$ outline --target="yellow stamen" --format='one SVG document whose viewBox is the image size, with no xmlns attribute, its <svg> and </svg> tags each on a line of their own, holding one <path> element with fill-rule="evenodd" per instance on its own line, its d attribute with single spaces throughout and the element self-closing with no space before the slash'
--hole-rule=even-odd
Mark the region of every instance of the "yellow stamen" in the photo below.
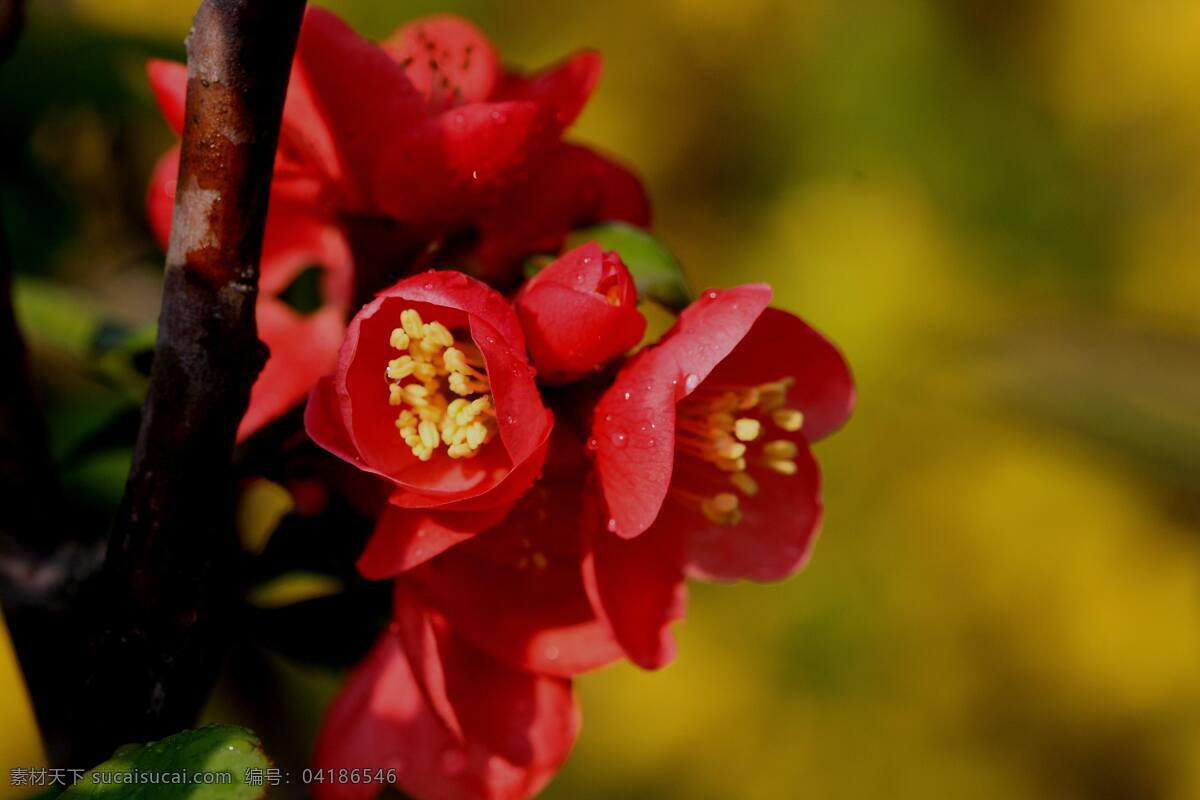
<svg viewBox="0 0 1200 800">
<path fill-rule="evenodd" d="M 738 497 L 732 493 L 722 492 L 704 500 L 701 504 L 701 510 L 708 519 L 716 524 L 729 525 L 736 525 L 741 519 Z"/>
<path fill-rule="evenodd" d="M 747 472 L 737 472 L 730 475 L 730 482 L 744 494 L 752 498 L 758 491 L 758 484 Z"/>
<path fill-rule="evenodd" d="M 795 382 L 790 376 L 755 386 L 703 385 L 680 406 L 677 413 L 676 446 L 678 453 L 706 462 L 727 475 L 730 486 L 746 498 L 756 497 L 760 485 L 747 471 L 750 464 L 788 476 L 798 475 L 799 468 L 795 460 L 800 448 L 793 442 L 785 439 L 776 439 L 760 444 L 768 421 L 786 432 L 796 432 L 803 426 L 804 418 L 802 412 L 787 405 L 788 395 Z M 712 496 L 692 493 L 682 487 L 672 487 L 672 494 L 693 508 L 699 508 L 708 519 L 719 524 L 736 525 L 743 519 L 737 494 L 722 492 Z"/>
<path fill-rule="evenodd" d="M 443 445 L 450 458 L 468 458 L 474 456 L 495 435 L 496 425 L 488 378 L 482 369 L 483 361 L 476 347 L 469 342 L 457 343 L 451 330 L 438 321 L 424 322 L 416 309 L 405 309 L 400 316 L 401 326 L 391 331 L 389 340 L 392 347 L 403 352 L 401 356 L 388 362 L 386 376 L 389 382 L 389 404 L 403 407 L 396 419 L 396 427 L 401 438 L 417 458 L 427 462 Z"/>
<path fill-rule="evenodd" d="M 790 460 L 795 458 L 798 452 L 798 448 L 795 443 L 787 440 L 775 440 L 765 445 L 763 451 L 767 458 L 775 460 Z"/>
<path fill-rule="evenodd" d="M 762 427 L 758 420 L 750 418 L 738 418 L 734 424 L 734 430 L 736 438 L 743 442 L 749 442 L 755 440 L 760 435 Z"/>
<path fill-rule="evenodd" d="M 765 463 L 771 469 L 783 475 L 792 476 L 797 474 L 798 468 L 795 462 L 790 460 L 785 460 L 769 459 Z"/>
<path fill-rule="evenodd" d="M 803 424 L 803 414 L 799 410 L 788 408 L 776 409 L 772 414 L 772 418 L 776 425 L 788 432 L 795 432 L 800 430 Z"/>
</svg>

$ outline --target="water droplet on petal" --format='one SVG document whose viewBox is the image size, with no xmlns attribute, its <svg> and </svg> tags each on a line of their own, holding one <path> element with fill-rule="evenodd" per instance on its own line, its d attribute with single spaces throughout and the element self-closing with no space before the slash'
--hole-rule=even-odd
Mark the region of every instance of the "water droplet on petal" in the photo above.
<svg viewBox="0 0 1200 800">
<path fill-rule="evenodd" d="M 709 291 L 706 295 L 707 300 L 715 300 L 718 296 L 718 292 L 714 291 Z"/>
<path fill-rule="evenodd" d="M 598 448 L 598 441 L 594 436 L 588 439 L 586 446 L 588 451 L 595 452 Z"/>
<path fill-rule="evenodd" d="M 555 661 L 560 657 L 560 652 L 558 647 L 551 645 L 546 647 L 545 652 L 545 657 L 551 661 Z"/>
<path fill-rule="evenodd" d="M 467 763 L 467 756 L 460 750 L 452 748 L 445 750 L 442 754 L 440 762 L 442 771 L 449 776 L 455 776 L 460 774 L 466 769 Z"/>
<path fill-rule="evenodd" d="M 623 393 L 623 399 L 627 401 L 631 399 L 632 393 L 628 391 L 627 391 Z"/>
<path fill-rule="evenodd" d="M 616 518 L 609 518 L 606 526 L 608 531 L 615 534 L 618 530 L 618 524 Z"/>
<path fill-rule="evenodd" d="M 620 448 L 624 448 L 628 441 L 627 434 L 621 431 L 619 431 L 612 434 L 611 439 L 614 446 Z"/>
<path fill-rule="evenodd" d="M 685 378 L 685 389 L 690 392 L 696 389 L 700 381 L 699 376 L 693 373 L 689 373 Z"/>
</svg>

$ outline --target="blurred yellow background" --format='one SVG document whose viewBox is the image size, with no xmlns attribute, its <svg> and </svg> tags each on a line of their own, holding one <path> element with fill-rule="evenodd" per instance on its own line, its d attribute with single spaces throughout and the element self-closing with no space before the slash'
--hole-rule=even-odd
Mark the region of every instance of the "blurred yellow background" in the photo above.
<svg viewBox="0 0 1200 800">
<path fill-rule="evenodd" d="M 455 10 L 479 22 L 512 63 L 537 67 L 585 45 L 605 53 L 605 78 L 574 135 L 636 165 L 656 205 L 656 231 L 680 256 L 695 287 L 770 280 L 778 304 L 802 315 L 842 345 L 857 375 L 861 406 L 848 428 L 820 447 L 828 511 L 822 539 L 807 571 L 784 585 L 695 586 L 677 663 L 656 675 L 621 666 L 580 680 L 586 723 L 575 754 L 546 798 L 825 798 L 1087 798 L 1192 800 L 1200 796 L 1200 4 L 1190 0 L 1132 3 L 1113 0 L 692 0 L 581 2 L 348 0 L 326 3 L 373 37 L 423 12 Z M 180 57 L 194 3 L 141 0 L 48 0 L 35 4 L 20 59 L 37 59 L 38 70 L 0 69 L 4 135 L 27 156 L 0 175 L 19 267 L 69 285 L 114 316 L 134 323 L 154 320 L 159 259 L 139 214 L 146 175 L 171 136 L 154 111 L 140 67 L 148 53 Z M 31 766 L 30 731 L 6 714 L 0 732 L 0 766 Z M 21 696 L 0 651 L 0 710 Z M 29 332 L 43 360 L 54 348 Z"/>
</svg>

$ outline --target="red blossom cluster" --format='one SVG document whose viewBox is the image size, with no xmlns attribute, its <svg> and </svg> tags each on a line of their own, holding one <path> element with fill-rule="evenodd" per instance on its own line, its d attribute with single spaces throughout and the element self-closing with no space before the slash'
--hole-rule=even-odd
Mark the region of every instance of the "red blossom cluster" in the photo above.
<svg viewBox="0 0 1200 800">
<path fill-rule="evenodd" d="M 627 169 L 561 138 L 596 85 L 601 59 L 586 52 L 533 76 L 504 71 L 492 43 L 466 21 L 441 16 L 413 22 L 375 46 L 325 11 L 311 10 L 304 21 L 284 114 L 262 269 L 258 330 L 272 351 L 241 429 L 244 438 L 308 398 L 303 422 L 313 442 L 358 470 L 377 496 L 373 532 L 357 566 L 364 577 L 394 582 L 393 620 L 331 706 L 314 756 L 318 768 L 395 769 L 400 787 L 415 798 L 525 798 L 537 793 L 563 764 L 580 726 L 571 677 L 622 658 L 656 670 L 675 656 L 670 626 L 684 615 L 686 579 L 775 581 L 804 565 L 821 519 L 819 471 L 809 445 L 843 425 L 855 402 L 851 375 L 838 350 L 800 319 L 769 306 L 771 290 L 762 283 L 703 293 L 659 340 L 647 343 L 635 280 L 619 256 L 591 242 L 571 250 L 521 284 L 521 265 L 533 254 L 561 252 L 568 232 L 602 220 L 649 224 L 645 192 Z M 150 188 L 149 216 L 164 242 L 169 231 L 178 151 L 165 155 Z M 167 119 L 179 129 L 187 78 L 183 66 L 153 62 L 150 78 Z M 305 316 L 280 297 L 309 266 L 322 270 L 323 305 Z M 322 798 L 372 797 L 378 784 L 315 786 Z"/>
</svg>

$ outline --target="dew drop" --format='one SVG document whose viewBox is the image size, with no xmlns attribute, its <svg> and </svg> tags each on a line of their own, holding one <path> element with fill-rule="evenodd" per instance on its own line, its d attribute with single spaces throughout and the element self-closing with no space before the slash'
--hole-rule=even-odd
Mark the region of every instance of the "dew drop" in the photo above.
<svg viewBox="0 0 1200 800">
<path fill-rule="evenodd" d="M 441 756 L 440 763 L 443 772 L 449 776 L 455 776 L 460 774 L 466 769 L 467 763 L 466 755 L 460 750 L 451 748 L 444 751 Z"/>
<path fill-rule="evenodd" d="M 623 393 L 623 399 L 627 401 L 631 399 L 632 393 L 628 391 L 627 391 Z"/>
<path fill-rule="evenodd" d="M 612 434 L 611 439 L 613 446 L 620 448 L 624 448 L 627 444 L 628 438 L 626 433 L 619 431 Z"/>
<path fill-rule="evenodd" d="M 616 518 L 609 518 L 606 526 L 608 531 L 612 533 L 617 533 L 618 529 L 618 524 Z"/>
<path fill-rule="evenodd" d="M 506 415 L 505 420 L 506 424 L 513 425 L 517 422 L 515 416 L 511 415 Z"/>
<path fill-rule="evenodd" d="M 696 389 L 700 381 L 699 376 L 693 373 L 688 373 L 685 378 L 685 389 L 690 392 Z"/>
<path fill-rule="evenodd" d="M 431 290 L 435 287 L 434 286 L 432 282 L 427 282 L 423 285 L 425 290 Z"/>
<path fill-rule="evenodd" d="M 545 648 L 545 657 L 550 661 L 555 661 L 560 657 L 560 652 L 558 647 L 551 645 Z"/>
<path fill-rule="evenodd" d="M 709 291 L 706 295 L 707 300 L 713 300 L 717 299 L 718 295 L 717 291 Z"/>
<path fill-rule="evenodd" d="M 608 414 L 604 417 L 606 422 L 611 422 L 613 418 L 613 414 Z"/>
<path fill-rule="evenodd" d="M 594 436 L 588 439 L 586 444 L 587 450 L 591 452 L 595 452 L 598 448 L 598 441 Z"/>
<path fill-rule="evenodd" d="M 475 181 L 479 179 L 478 170 L 472 170 L 472 177 Z"/>
</svg>

